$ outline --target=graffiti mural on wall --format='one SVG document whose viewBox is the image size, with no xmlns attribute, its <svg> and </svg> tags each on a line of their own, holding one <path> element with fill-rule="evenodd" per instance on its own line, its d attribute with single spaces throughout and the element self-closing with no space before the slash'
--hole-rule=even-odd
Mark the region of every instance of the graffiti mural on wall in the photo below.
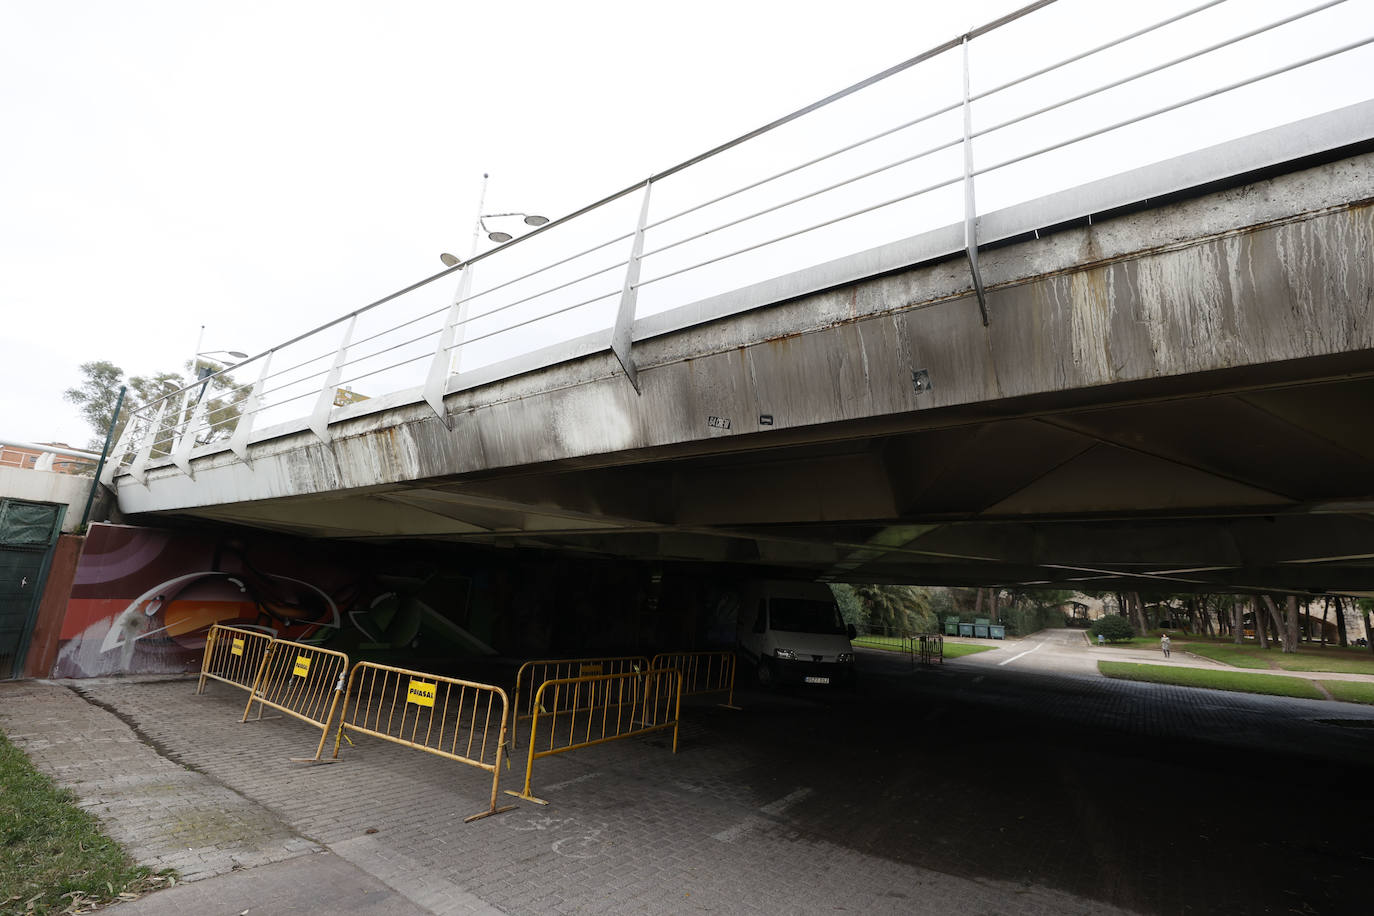
<svg viewBox="0 0 1374 916">
<path fill-rule="evenodd" d="M 85 539 L 60 632 L 54 678 L 198 671 L 209 627 L 222 623 L 346 651 L 352 657 L 432 670 L 462 672 L 463 659 L 500 653 L 512 657 L 573 656 L 612 650 L 621 653 L 645 646 L 692 646 L 695 602 L 685 594 L 658 606 L 646 567 L 487 551 L 409 545 L 361 546 L 293 538 L 259 532 L 217 534 L 94 523 Z"/>
<path fill-rule="evenodd" d="M 170 673 L 197 670 L 209 627 L 218 621 L 296 640 L 317 642 L 329 639 L 341 626 L 340 602 L 351 602 L 357 593 L 356 578 L 338 564 L 270 540 L 247 542 L 231 537 L 217 538 L 155 529 L 99 524 L 91 526 L 77 569 L 62 631 L 54 677 L 85 677 L 127 672 Z"/>
</svg>

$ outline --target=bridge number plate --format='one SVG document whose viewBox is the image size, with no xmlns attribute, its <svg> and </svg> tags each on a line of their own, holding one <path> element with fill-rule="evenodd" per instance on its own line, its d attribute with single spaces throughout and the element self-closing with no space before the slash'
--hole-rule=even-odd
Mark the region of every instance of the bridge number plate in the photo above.
<svg viewBox="0 0 1374 916">
<path fill-rule="evenodd" d="M 829 684 L 830 680 L 829 677 L 808 676 L 804 678 L 805 683 L 822 684 Z"/>
<path fill-rule="evenodd" d="M 437 684 L 411 679 L 408 686 L 407 703 L 428 707 L 434 707 Z"/>
<path fill-rule="evenodd" d="M 232 639 L 231 648 L 231 654 L 234 656 L 242 656 L 244 653 L 244 639 L 236 637 Z"/>
<path fill-rule="evenodd" d="M 310 668 L 311 658 L 307 656 L 298 656 L 295 662 L 293 671 L 293 675 L 299 677 L 304 677 L 308 676 Z"/>
<path fill-rule="evenodd" d="M 727 418 L 712 416 L 708 416 L 707 423 L 709 428 L 727 430 L 731 429 L 731 421 Z"/>
</svg>

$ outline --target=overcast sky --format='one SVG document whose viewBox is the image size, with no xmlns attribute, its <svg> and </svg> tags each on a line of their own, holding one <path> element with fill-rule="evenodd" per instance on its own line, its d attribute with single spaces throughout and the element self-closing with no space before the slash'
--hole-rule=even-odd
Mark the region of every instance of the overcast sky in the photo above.
<svg viewBox="0 0 1374 916">
<path fill-rule="evenodd" d="M 203 349 L 256 352 L 439 270 L 439 251 L 467 251 L 483 172 L 491 172 L 485 211 L 533 210 L 555 218 L 1024 4 L 1022 0 L 790 2 L 422 2 L 98 2 L 36 3 L 0 0 L 0 329 L 0 437 L 82 445 L 94 435 L 60 393 L 79 381 L 78 364 L 106 358 L 133 375 L 180 368 L 192 355 L 204 324 Z"/>
</svg>

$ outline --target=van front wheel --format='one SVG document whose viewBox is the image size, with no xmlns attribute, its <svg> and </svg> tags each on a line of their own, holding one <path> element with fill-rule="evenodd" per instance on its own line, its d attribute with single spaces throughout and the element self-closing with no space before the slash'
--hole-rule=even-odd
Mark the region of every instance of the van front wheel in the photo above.
<svg viewBox="0 0 1374 916">
<path fill-rule="evenodd" d="M 767 658 L 761 658 L 756 671 L 756 676 L 758 684 L 763 687 L 770 687 L 774 685 L 775 681 L 775 677 L 772 665 Z"/>
</svg>

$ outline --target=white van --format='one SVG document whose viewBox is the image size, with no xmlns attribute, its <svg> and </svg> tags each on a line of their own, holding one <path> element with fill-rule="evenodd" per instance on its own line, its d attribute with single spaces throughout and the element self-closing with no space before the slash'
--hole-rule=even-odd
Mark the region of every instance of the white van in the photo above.
<svg viewBox="0 0 1374 916">
<path fill-rule="evenodd" d="M 852 685 L 855 680 L 854 653 L 851 640 L 855 635 L 855 627 L 844 622 L 830 588 L 821 582 L 753 581 L 741 590 L 737 621 L 738 647 L 745 663 L 751 666 L 760 684 L 793 683 Z"/>
</svg>

